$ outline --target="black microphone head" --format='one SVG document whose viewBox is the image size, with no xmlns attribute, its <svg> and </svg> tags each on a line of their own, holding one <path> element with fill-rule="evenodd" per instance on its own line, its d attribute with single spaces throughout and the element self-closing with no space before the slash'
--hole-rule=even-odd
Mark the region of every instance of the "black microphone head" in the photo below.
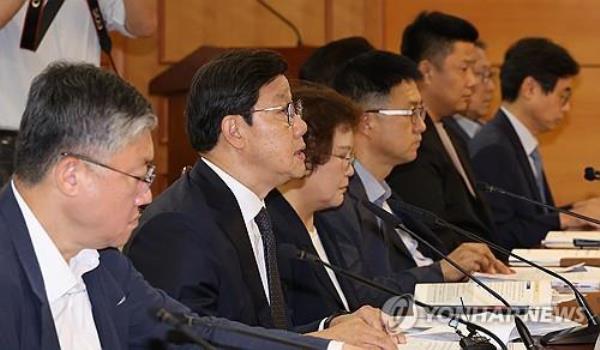
<svg viewBox="0 0 600 350">
<path fill-rule="evenodd" d="M 594 168 L 592 167 L 586 167 L 584 170 L 584 179 L 588 181 L 593 181 L 597 180 L 596 172 Z"/>
<path fill-rule="evenodd" d="M 283 243 L 278 245 L 277 246 L 277 250 L 279 254 L 284 257 L 290 259 L 303 259 L 303 257 L 300 251 L 295 245 L 288 243 Z"/>
</svg>

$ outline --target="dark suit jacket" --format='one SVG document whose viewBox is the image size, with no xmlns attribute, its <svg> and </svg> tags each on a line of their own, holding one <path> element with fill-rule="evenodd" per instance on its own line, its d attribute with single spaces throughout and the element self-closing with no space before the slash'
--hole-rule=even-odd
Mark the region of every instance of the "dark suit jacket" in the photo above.
<svg viewBox="0 0 600 350">
<path fill-rule="evenodd" d="M 461 126 L 458 122 L 454 117 L 448 117 L 443 119 L 443 123 L 447 131 L 453 135 L 456 135 L 455 140 L 461 144 L 462 149 L 467 150 L 471 139 L 465 130 Z"/>
<path fill-rule="evenodd" d="M 485 125 L 477 136 L 472 140 L 471 149 L 473 168 L 479 180 L 517 194 L 536 200 L 541 200 L 534 176 L 529 163 L 528 157 L 515 130 L 506 115 L 500 110 L 492 121 Z M 507 249 L 520 248 L 528 248 L 538 246 L 549 230 L 556 230 L 561 229 L 557 213 L 547 213 L 541 208 L 528 203 L 501 195 L 491 194 L 486 194 L 492 209 L 497 232 L 495 240 Z M 554 205 L 551 193 L 544 177 L 546 192 L 546 197 L 550 205 Z"/>
<path fill-rule="evenodd" d="M 360 200 L 368 200 L 365 190 L 359 177 L 356 175 L 351 178 L 348 193 L 343 204 L 339 208 L 322 211 L 316 215 L 324 226 L 328 228 L 329 232 L 336 232 L 334 242 L 342 253 L 339 264 L 356 273 L 364 275 L 392 289 L 405 293 L 414 293 L 415 283 L 431 283 L 442 282 L 443 278 L 439 263 L 424 267 L 417 267 L 412 257 L 393 227 L 384 224 L 381 230 L 377 217 L 361 204 Z M 354 283 L 358 291 L 359 300 L 367 301 L 370 305 L 381 306 L 390 297 L 388 294 L 374 291 L 370 288 L 359 283 Z M 433 236 L 433 233 L 423 233 L 425 228 L 404 220 L 406 226 L 424 236 Z"/>
<path fill-rule="evenodd" d="M 480 193 L 474 198 L 469 192 L 460 175 L 454 166 L 441 141 L 431 119 L 427 116 L 426 123 L 427 128 L 423 135 L 416 161 L 395 167 L 386 180 L 392 189 L 402 200 L 433 212 L 445 220 L 488 239 L 493 237 L 493 224 L 489 210 Z M 465 171 L 475 190 L 476 188 L 467 151 L 452 130 L 446 129 L 455 147 Z M 432 229 L 445 244 L 450 252 L 460 244 L 469 240 L 448 229 L 439 227 Z"/>
<path fill-rule="evenodd" d="M 140 224 L 127 248 L 127 253 L 136 267 L 153 286 L 160 288 L 201 315 L 212 315 L 226 318 L 247 324 L 273 328 L 271 314 L 240 208 L 235 197 L 228 187 L 204 161 L 199 160 L 190 172 L 186 173 L 156 199 L 143 213 Z M 318 322 L 296 330 L 304 332 L 318 328 Z"/>
<path fill-rule="evenodd" d="M 321 266 L 314 265 L 306 261 L 302 261 L 284 256 L 279 256 L 279 262 L 280 274 L 282 279 L 286 302 L 291 312 L 291 317 L 294 325 L 302 325 L 316 320 L 325 318 L 335 313 L 345 310 L 342 301 L 339 296 L 325 269 Z M 303 223 L 294 210 L 279 191 L 273 190 L 266 199 L 267 207 L 270 215 L 278 244 L 291 244 L 300 249 L 318 256 L 307 231 Z M 336 265 L 339 260 L 340 253 L 332 241 L 336 237 L 331 237 L 317 219 L 315 223 L 316 228 L 330 262 Z M 338 281 L 351 311 L 355 311 L 360 305 L 352 282 L 347 280 L 343 276 L 337 275 Z"/>
<path fill-rule="evenodd" d="M 0 197 L 0 316 L 0 342 L 2 349 L 60 350 L 59 343 L 45 289 L 42 275 L 24 219 L 10 186 L 6 186 Z M 114 350 L 125 349 L 162 349 L 167 346 L 163 341 L 170 327 L 158 321 L 154 314 L 160 307 L 175 312 L 190 313 L 189 309 L 169 297 L 163 292 L 151 287 L 135 269 L 127 258 L 115 249 L 100 250 L 100 265 L 83 276 L 92 307 L 92 311 L 102 348 Z M 232 332 L 200 326 L 195 328 L 200 336 L 212 342 L 226 346 L 260 349 L 277 345 L 281 349 L 291 348 Z M 325 350 L 327 342 L 286 332 L 260 329 L 256 328 L 254 332 L 261 332 L 293 339 Z M 216 326 L 241 327 L 252 330 L 246 326 L 222 319 L 205 318 L 205 321 Z"/>
</svg>

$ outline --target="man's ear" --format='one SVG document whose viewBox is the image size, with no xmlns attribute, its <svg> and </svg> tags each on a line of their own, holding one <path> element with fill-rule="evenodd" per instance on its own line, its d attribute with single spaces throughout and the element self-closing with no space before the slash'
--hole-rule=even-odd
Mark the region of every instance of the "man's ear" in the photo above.
<svg viewBox="0 0 600 350">
<path fill-rule="evenodd" d="M 223 118 L 221 125 L 221 134 L 225 141 L 233 147 L 237 149 L 241 148 L 245 145 L 246 139 L 244 136 L 245 132 L 245 128 L 250 127 L 245 121 L 242 116 L 238 115 L 228 115 Z"/>
<path fill-rule="evenodd" d="M 422 83 L 428 84 L 432 84 L 431 83 L 432 76 L 435 68 L 432 62 L 427 59 L 423 59 L 425 60 L 421 60 L 418 64 L 418 68 L 421 73 L 423 77 Z"/>
<path fill-rule="evenodd" d="M 56 163 L 50 172 L 56 187 L 64 195 L 72 197 L 78 194 L 84 181 L 86 168 L 82 161 L 72 157 L 64 157 Z"/>
<path fill-rule="evenodd" d="M 374 122 L 375 122 L 374 118 L 375 118 L 373 114 L 371 113 L 363 113 L 360 117 L 359 123 L 358 125 L 357 132 L 367 136 L 371 135 L 373 132 Z"/>
<path fill-rule="evenodd" d="M 519 91 L 519 96 L 527 100 L 531 100 L 535 96 L 540 93 L 542 93 L 542 89 L 540 84 L 531 76 L 527 76 L 521 84 Z"/>
</svg>

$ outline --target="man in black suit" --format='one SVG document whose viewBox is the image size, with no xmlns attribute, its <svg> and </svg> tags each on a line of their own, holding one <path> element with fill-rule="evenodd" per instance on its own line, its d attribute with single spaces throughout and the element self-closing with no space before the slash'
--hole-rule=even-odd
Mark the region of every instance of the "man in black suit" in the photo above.
<svg viewBox="0 0 600 350">
<path fill-rule="evenodd" d="M 486 121 L 490 118 L 491 106 L 495 89 L 494 72 L 492 65 L 487 56 L 486 51 L 486 46 L 481 40 L 475 41 L 475 62 L 473 66 L 473 70 L 476 77 L 476 83 L 473 88 L 473 92 L 470 98 L 467 109 L 463 112 L 457 113 L 450 118 L 444 118 L 443 122 L 446 129 L 451 129 L 451 132 L 459 136 L 466 150 L 471 139 L 478 133 Z"/>
<path fill-rule="evenodd" d="M 264 199 L 273 188 L 288 180 L 306 174 L 303 136 L 307 127 L 301 117 L 301 107 L 298 101 L 293 101 L 288 82 L 284 74 L 287 64 L 279 54 L 263 50 L 238 50 L 221 55 L 199 69 L 192 82 L 186 112 L 188 133 L 191 144 L 201 157 L 190 172 L 186 173 L 155 200 L 144 212 L 140 226 L 128 248 L 128 254 L 150 283 L 161 288 L 200 314 L 222 316 L 251 325 L 280 328 L 290 327 L 276 259 L 276 248 L 271 223 L 265 209 Z M 314 335 L 356 344 L 368 344 L 383 348 L 396 347 L 382 329 L 379 314 L 374 308 L 364 308 L 353 314 L 340 316 L 326 320 L 314 320 L 309 324 L 293 329 L 303 332 L 318 332 Z"/>
<path fill-rule="evenodd" d="M 569 110 L 573 79 L 579 73 L 579 65 L 564 48 L 544 38 L 526 38 L 518 41 L 507 51 L 501 70 L 501 87 L 503 104 L 493 120 L 485 126 L 472 142 L 471 151 L 474 170 L 479 180 L 531 199 L 554 205 L 553 197 L 547 182 L 538 148 L 537 136 L 555 128 Z M 567 216 L 559 215 L 534 205 L 498 194 L 488 194 L 497 230 L 496 241 L 508 249 L 536 247 L 550 230 L 582 228 L 586 223 Z M 573 209 L 583 214 L 598 217 L 600 213 L 597 199 L 573 203 Z"/>
<path fill-rule="evenodd" d="M 419 85 L 427 115 L 425 121 L 426 127 L 416 161 L 395 167 L 387 179 L 393 191 L 405 201 L 431 211 L 447 221 L 477 234 L 485 238 L 490 238 L 493 231 L 493 224 L 487 208 L 475 185 L 471 170 L 467 151 L 458 140 L 460 137 L 444 126 L 443 119 L 452 117 L 456 113 L 466 110 L 476 81 L 473 66 L 475 62 L 474 53 L 474 43 L 478 37 L 478 32 L 472 24 L 460 18 L 437 12 L 423 12 L 404 30 L 401 50 L 403 54 L 416 62 L 423 78 Z M 451 230 L 443 228 L 435 228 L 434 232 L 450 251 L 467 240 Z"/>
<path fill-rule="evenodd" d="M 167 349 L 166 339 L 171 327 L 154 316 L 159 309 L 164 308 L 174 313 L 191 313 L 188 308 L 149 285 L 117 248 L 126 242 L 138 221 L 139 207 L 151 201 L 150 185 L 155 177 L 151 131 L 158 121 L 149 104 L 139 92 L 116 76 L 91 65 L 58 63 L 50 66 L 33 81 L 17 140 L 14 176 L 0 194 L 0 340 L 3 349 L 55 350 L 104 349 Z M 191 327 L 198 335 L 215 344 L 223 347 L 260 349 L 271 348 L 288 349 L 297 347 L 267 340 L 242 333 L 247 331 L 259 336 L 275 336 L 325 350 L 329 342 L 283 331 L 252 328 L 235 322 L 191 314 L 199 325 Z M 176 348 L 198 349 L 190 344 Z"/>
<path fill-rule="evenodd" d="M 384 180 L 394 166 L 414 160 L 425 126 L 423 121 L 424 113 L 416 83 L 422 78 L 415 63 L 403 56 L 383 51 L 373 51 L 359 56 L 352 60 L 339 72 L 334 81 L 335 88 L 359 104 L 363 111 L 354 139 L 354 149 L 356 157 L 354 164 L 356 174 L 349 183 L 349 194 L 341 208 L 323 213 L 323 218 L 339 230 L 336 241 L 343 247 L 344 254 L 349 261 L 360 260 L 366 265 L 372 276 L 387 276 L 397 284 L 393 287 L 411 293 L 416 283 L 425 283 L 460 280 L 465 277 L 429 249 L 422 246 L 404 230 L 397 230 L 380 221 L 377 217 L 361 205 L 360 200 L 368 200 L 388 211 L 400 213 L 394 208 L 398 200 Z M 507 268 L 497 260 L 485 245 L 472 243 L 463 244 L 451 252 L 425 227 L 410 216 L 406 216 L 406 226 L 447 254 L 468 271 L 507 272 Z"/>
</svg>

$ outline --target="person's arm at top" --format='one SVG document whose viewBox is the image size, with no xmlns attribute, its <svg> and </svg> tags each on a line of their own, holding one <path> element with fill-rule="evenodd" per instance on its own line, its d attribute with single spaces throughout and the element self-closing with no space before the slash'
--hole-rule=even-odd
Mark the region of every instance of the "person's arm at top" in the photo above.
<svg viewBox="0 0 600 350">
<path fill-rule="evenodd" d="M 123 0 L 124 6 L 125 6 L 126 18 L 125 27 L 129 33 L 137 37 L 144 37 L 153 35 L 157 28 L 157 12 L 156 1 L 140 0 Z"/>
<path fill-rule="evenodd" d="M 10 21 L 25 2 L 25 0 L 2 0 L 0 3 L 0 30 Z"/>
</svg>

